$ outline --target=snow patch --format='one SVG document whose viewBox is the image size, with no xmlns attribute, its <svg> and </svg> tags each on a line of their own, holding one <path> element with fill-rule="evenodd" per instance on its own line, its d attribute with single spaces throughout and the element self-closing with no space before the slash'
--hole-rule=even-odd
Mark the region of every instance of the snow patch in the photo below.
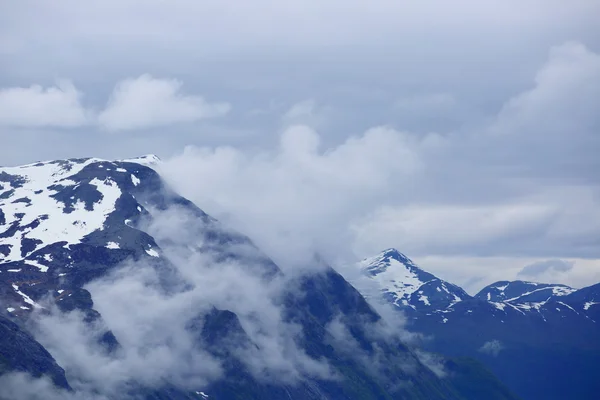
<svg viewBox="0 0 600 400">
<path fill-rule="evenodd" d="M 414 266 L 412 263 L 408 266 L 391 257 L 384 261 L 385 252 L 377 256 L 361 261 L 358 265 L 364 271 L 374 268 L 378 268 L 377 275 L 367 274 L 373 280 L 378 283 L 384 293 L 394 294 L 396 298 L 394 302 L 397 305 L 403 304 L 408 305 L 407 301 L 411 295 L 418 291 L 421 286 L 425 283 L 420 280 L 415 272 L 412 271 L 408 268 Z M 380 268 L 384 262 L 386 263 L 385 268 Z M 429 300 L 424 296 L 425 301 L 420 300 L 424 302 Z"/>
<path fill-rule="evenodd" d="M 144 251 L 149 255 L 153 257 L 160 257 L 158 252 L 153 249 L 148 249 Z"/>
<path fill-rule="evenodd" d="M 27 295 L 21 291 L 19 290 L 19 286 L 12 284 L 12 286 L 15 292 L 21 296 L 25 302 L 31 305 L 35 308 L 42 308 L 41 306 L 34 301 Z"/>
<path fill-rule="evenodd" d="M 32 260 L 24 260 L 25 264 L 36 267 L 37 268 L 41 271 L 40 272 L 44 273 L 48 271 L 48 267 L 38 263 Z"/>
<path fill-rule="evenodd" d="M 3 261 L 10 262 L 21 260 L 21 244 L 23 239 L 31 239 L 40 241 L 30 253 L 50 244 L 58 242 L 66 242 L 66 245 L 77 244 L 87 235 L 98 229 L 102 229 L 107 215 L 114 211 L 116 200 L 120 197 L 121 192 L 116 183 L 108 179 L 102 181 L 96 178 L 90 182 L 102 195 L 102 199 L 93 205 L 93 211 L 86 210 L 83 202 L 79 201 L 73 205 L 73 211 L 69 213 L 64 213 L 64 203 L 50 197 L 59 191 L 49 188 L 54 185 L 67 186 L 77 185 L 74 181 L 69 178 L 80 172 L 85 167 L 93 163 L 103 161 L 98 159 L 89 159 L 72 161 L 38 163 L 12 168 L 0 168 L 0 172 L 21 177 L 23 181 L 21 186 L 13 189 L 14 193 L 7 199 L 0 201 L 0 206 L 4 212 L 6 220 L 4 225 L 9 226 L 16 225 L 22 227 L 38 222 L 37 227 L 20 230 L 11 236 L 0 240 L 1 244 L 9 245 L 9 252 Z M 12 199 L 25 198 L 29 200 L 27 207 L 20 202 L 13 204 Z M 47 267 L 36 266 L 45 273 Z"/>
</svg>

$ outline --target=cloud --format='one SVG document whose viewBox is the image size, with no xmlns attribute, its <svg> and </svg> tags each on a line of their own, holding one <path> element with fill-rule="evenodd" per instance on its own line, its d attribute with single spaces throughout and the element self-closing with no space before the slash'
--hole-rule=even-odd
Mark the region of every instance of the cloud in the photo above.
<svg viewBox="0 0 600 400">
<path fill-rule="evenodd" d="M 558 259 L 553 259 L 551 260 L 539 261 L 525 266 L 517 275 L 535 277 L 550 271 L 559 272 L 567 272 L 573 269 L 574 262 Z"/>
<path fill-rule="evenodd" d="M 88 124 L 90 120 L 89 112 L 81 105 L 81 94 L 70 81 L 59 81 L 56 86 L 45 88 L 39 85 L 33 85 L 29 87 L 16 87 L 0 89 L 0 125 L 4 125 L 16 127 L 41 127 L 46 126 L 72 128 Z"/>
<path fill-rule="evenodd" d="M 507 102 L 499 114 L 497 124 L 493 128 L 502 134 L 524 134 L 534 136 L 541 136 L 549 140 L 556 135 L 563 135 L 567 129 L 580 128 L 573 131 L 572 135 L 585 135 L 589 129 L 597 128 L 599 120 L 596 112 L 596 108 L 600 86 L 600 55 L 593 52 L 581 43 L 575 42 L 568 42 L 551 49 L 547 62 L 536 74 L 534 87 L 514 97 Z"/>
<path fill-rule="evenodd" d="M 182 83 L 178 80 L 160 79 L 154 78 L 147 73 L 134 79 L 125 79 L 117 84 L 105 109 L 98 115 L 98 121 L 101 126 L 111 131 L 139 129 L 162 126 L 178 123 L 192 122 L 204 119 L 223 116 L 228 113 L 231 107 L 226 103 L 209 103 L 199 96 L 181 94 Z"/>
<path fill-rule="evenodd" d="M 415 353 L 421 363 L 430 369 L 434 374 L 440 378 L 443 378 L 447 376 L 447 372 L 444 366 L 444 358 L 436 354 L 431 353 L 420 350 L 416 350 Z"/>
<path fill-rule="evenodd" d="M 161 171 L 176 189 L 211 213 L 254 238 L 260 246 L 284 265 L 286 258 L 297 260 L 300 255 L 318 252 L 331 260 L 348 262 L 388 247 L 397 247 L 413 257 L 427 256 L 541 258 L 600 258 L 596 238 L 600 233 L 599 219 L 590 217 L 598 213 L 600 181 L 590 171 L 600 169 L 596 155 L 598 144 L 595 128 L 600 120 L 592 108 L 600 103 L 598 55 L 580 44 L 568 43 L 554 48 L 533 78 L 533 85 L 505 101 L 495 116 L 481 125 L 446 134 L 408 132 L 385 126 L 370 129 L 332 145 L 327 143 L 327 133 L 304 126 L 291 126 L 284 130 L 275 149 L 261 150 L 229 146 L 207 147 L 187 147 L 184 152 L 166 161 Z M 574 118 L 561 110 L 582 102 L 586 103 Z M 312 111 L 312 102 L 297 107 L 294 114 Z M 188 185 L 193 181 L 203 183 L 198 186 Z"/>
<path fill-rule="evenodd" d="M 83 397 L 79 394 L 57 388 L 47 377 L 35 378 L 24 373 L 8 373 L 0 376 L 0 398 L 7 399 L 38 400 L 82 400 L 86 399 L 93 400 L 109 400 L 109 398 L 99 394 L 89 392 Z"/>
<path fill-rule="evenodd" d="M 498 356 L 498 355 L 504 348 L 504 346 L 500 341 L 496 340 L 490 340 L 492 341 L 485 342 L 479 350 L 479 352 L 490 355 L 494 357 Z"/>
<path fill-rule="evenodd" d="M 180 90 L 182 85 L 180 81 L 172 79 L 156 79 L 146 73 L 135 79 L 124 79 L 116 85 L 104 110 L 97 115 L 93 110 L 85 108 L 80 101 L 82 95 L 70 81 L 59 81 L 57 86 L 45 88 L 35 84 L 27 88 L 10 88 L 0 89 L 0 126 L 51 128 L 72 128 L 88 125 L 97 125 L 109 131 L 144 129 L 182 123 L 188 123 L 222 116 L 228 113 L 232 106 L 226 103 L 209 103 L 199 96 L 182 94 Z"/>
<path fill-rule="evenodd" d="M 86 285 L 92 296 L 95 309 L 102 313 L 102 323 L 88 324 L 80 312 L 62 313 L 52 307 L 35 318 L 31 328 L 36 338 L 54 357 L 65 370 L 70 384 L 81 397 L 92 392 L 112 399 L 118 393 L 127 392 L 139 385 L 160 390 L 165 381 L 183 390 L 193 391 L 202 390 L 225 374 L 221 358 L 213 354 L 199 334 L 202 330 L 202 322 L 193 330 L 188 329 L 192 320 L 200 319 L 214 308 L 228 310 L 236 314 L 249 342 L 236 339 L 219 343 L 219 351 L 227 351 L 236 356 L 258 381 L 294 384 L 307 377 L 332 380 L 333 374 L 327 362 L 309 357 L 296 342 L 303 335 L 300 326 L 285 321 L 281 303 L 284 294 L 296 287 L 284 276 L 265 281 L 262 272 L 265 267 L 257 249 L 247 245 L 233 245 L 225 250 L 245 255 L 243 264 L 235 261 L 217 261 L 210 252 L 203 249 L 206 226 L 185 209 L 173 208 L 166 211 L 150 210 L 152 217 L 142 227 L 156 239 L 163 260 L 168 259 L 173 268 L 170 272 L 166 264 L 155 265 L 147 261 L 127 262 L 108 274 Z M 97 343 L 108 327 L 119 341 L 120 348 L 111 353 Z M 257 259 L 255 266 L 250 260 Z"/>
<path fill-rule="evenodd" d="M 358 137 L 352 137 L 340 146 L 323 152 L 319 149 L 321 138 L 313 129 L 305 126 L 293 126 L 283 131 L 276 152 L 247 153 L 231 147 L 205 148 L 188 147 L 182 154 L 167 161 L 160 167 L 162 174 L 177 190 L 207 211 L 252 237 L 258 245 L 285 265 L 287 259 L 298 261 L 321 251 L 326 257 L 334 256 L 331 250 L 337 250 L 348 233 L 343 225 L 363 210 L 366 204 L 372 205 L 394 191 L 389 185 L 392 179 L 401 179 L 422 167 L 414 148 L 429 145 L 430 138 L 419 139 L 386 127 L 375 128 Z M 197 179 L 203 182 L 202 187 L 192 187 L 187 183 Z"/>
</svg>

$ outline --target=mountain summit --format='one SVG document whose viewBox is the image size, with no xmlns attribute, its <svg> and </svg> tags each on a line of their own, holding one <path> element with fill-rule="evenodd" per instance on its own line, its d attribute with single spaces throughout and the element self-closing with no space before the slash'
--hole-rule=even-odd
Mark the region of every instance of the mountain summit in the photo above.
<svg viewBox="0 0 600 400">
<path fill-rule="evenodd" d="M 379 284 L 384 295 L 392 303 L 397 306 L 405 306 L 421 311 L 445 309 L 470 297 L 464 290 L 457 286 L 442 280 L 421 269 L 409 258 L 395 249 L 387 249 L 378 255 L 360 262 L 360 267 Z"/>
</svg>

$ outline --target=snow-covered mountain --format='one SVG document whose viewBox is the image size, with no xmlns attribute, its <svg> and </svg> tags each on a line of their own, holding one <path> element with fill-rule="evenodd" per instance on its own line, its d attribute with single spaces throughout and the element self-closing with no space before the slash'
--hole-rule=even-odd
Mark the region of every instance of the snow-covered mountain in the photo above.
<svg viewBox="0 0 600 400">
<path fill-rule="evenodd" d="M 383 320 L 342 276 L 326 265 L 307 268 L 307 274 L 286 278 L 279 267 L 245 236 L 226 227 L 168 187 L 157 172 L 157 157 L 149 156 L 129 160 L 111 161 L 92 158 L 51 161 L 0 169 L 0 396 L 27 400 L 26 389 L 36 385 L 13 384 L 11 372 L 26 372 L 34 377 L 49 376 L 55 386 L 81 396 L 102 394 L 110 398 L 177 399 L 353 399 L 478 399 L 483 390 L 485 397 L 510 400 L 516 398 L 479 364 L 457 360 L 436 359 L 435 364 L 388 334 L 374 334 Z M 111 295 L 120 295 L 120 304 L 109 303 L 128 314 L 109 320 L 96 308 L 96 293 L 89 288 L 100 281 Z M 139 313 L 144 322 L 134 328 L 135 337 L 148 341 L 142 346 L 131 339 L 126 318 L 137 319 Z M 70 350 L 81 331 L 86 334 L 85 346 L 91 346 L 89 354 L 80 346 Z M 143 359 L 158 350 L 160 364 L 151 368 Z M 83 351 L 93 368 L 73 360 Z M 145 290 L 153 292 L 154 309 L 147 308 Z M 225 283 L 241 279 L 245 285 L 229 287 Z M 46 321 L 44 335 L 40 337 L 39 321 Z M 129 357 L 133 357 L 133 369 L 124 368 Z M 439 372 L 441 367 L 452 373 L 444 377 Z M 208 376 L 199 374 L 214 364 Z M 451 291 L 452 286 L 430 284 Z M 431 304 L 437 304 L 437 297 L 430 296 Z M 40 343 L 51 343 L 49 350 Z"/>
<path fill-rule="evenodd" d="M 421 311 L 434 311 L 446 309 L 459 302 L 470 297 L 464 290 L 457 286 L 442 280 L 416 266 L 410 259 L 395 249 L 389 249 L 374 257 L 361 261 L 360 268 L 378 284 L 385 297 L 393 304 L 400 307 L 409 307 Z"/>
<path fill-rule="evenodd" d="M 373 295 L 373 282 L 383 298 L 408 317 L 411 329 L 426 334 L 432 339 L 425 342 L 425 346 L 434 351 L 452 355 L 474 357 L 484 362 L 506 381 L 515 392 L 526 399 L 560 399 L 564 398 L 595 399 L 600 389 L 597 377 L 600 372 L 600 284 L 577 290 L 564 285 L 517 281 L 496 282 L 484 288 L 473 297 L 457 286 L 442 280 L 420 268 L 406 256 L 394 249 L 387 249 L 376 256 L 361 261 L 357 266 L 368 279 L 369 285 L 360 286 L 360 281 L 356 281 L 358 290 Z M 565 379 L 578 380 L 577 395 L 573 396 L 563 383 Z M 529 372 L 533 368 L 537 371 L 533 377 Z"/>
</svg>

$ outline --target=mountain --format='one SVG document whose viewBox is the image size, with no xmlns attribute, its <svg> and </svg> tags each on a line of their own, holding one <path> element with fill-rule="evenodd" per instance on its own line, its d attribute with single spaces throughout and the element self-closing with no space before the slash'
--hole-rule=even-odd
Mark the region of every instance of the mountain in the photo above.
<svg viewBox="0 0 600 400">
<path fill-rule="evenodd" d="M 370 282 L 376 284 L 382 298 L 409 317 L 410 330 L 425 334 L 428 339 L 422 343 L 426 349 L 456 357 L 472 357 L 482 362 L 516 393 L 525 399 L 595 399 L 600 389 L 598 378 L 600 359 L 600 304 L 598 304 L 600 284 L 577 290 L 564 285 L 516 281 L 496 282 L 484 288 L 474 296 L 468 295 L 464 290 L 421 269 L 410 259 L 395 249 L 387 249 L 377 256 L 362 261 L 358 265 Z M 365 293 L 371 293 L 372 287 L 357 287 Z"/>
<path fill-rule="evenodd" d="M 470 297 L 464 290 L 457 286 L 441 280 L 433 275 L 419 268 L 407 257 L 394 249 L 388 249 L 375 257 L 363 260 L 360 264 L 363 270 L 378 283 L 385 297 L 393 304 L 399 307 L 407 307 L 420 312 L 427 312 L 442 309 L 446 309 L 457 303 Z"/>
<path fill-rule="evenodd" d="M 30 392 L 37 384 L 8 387 L 15 372 L 25 372 L 35 377 L 48 376 L 57 393 L 54 397 L 46 390 L 46 398 L 105 396 L 112 399 L 142 398 L 147 399 L 437 399 L 476 400 L 482 397 L 512 400 L 517 398 L 480 364 L 473 360 L 427 356 L 407 346 L 384 328 L 386 322 L 342 276 L 326 264 L 308 265 L 305 272 L 288 276 L 247 237 L 222 225 L 188 200 L 171 190 L 157 172 L 160 161 L 154 155 L 116 162 L 92 158 L 41 162 L 18 167 L 0 168 L 0 302 L 5 311 L 0 320 L 0 398 L 39 398 Z"/>
</svg>

